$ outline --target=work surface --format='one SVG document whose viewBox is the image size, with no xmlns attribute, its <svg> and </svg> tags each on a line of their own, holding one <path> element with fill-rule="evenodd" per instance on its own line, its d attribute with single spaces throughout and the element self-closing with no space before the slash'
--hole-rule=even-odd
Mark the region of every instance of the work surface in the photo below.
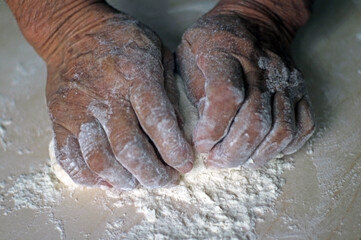
<svg viewBox="0 0 361 240">
<path fill-rule="evenodd" d="M 293 48 L 294 57 L 299 67 L 305 75 L 317 122 L 317 130 L 310 142 L 305 145 L 303 149 L 291 157 L 295 163 L 295 167 L 283 174 L 286 180 L 283 190 L 274 207 L 277 211 L 266 215 L 264 221 L 257 224 L 255 232 L 262 239 L 361 239 L 361 107 L 361 1 L 357 0 L 337 1 L 317 1 L 311 20 L 297 35 Z M 51 137 L 51 130 L 45 104 L 45 93 L 46 69 L 45 65 L 23 38 L 11 13 L 5 3 L 1 0 L 0 5 L 0 181 L 0 190 L 13 185 L 20 175 L 39 171 L 48 160 L 48 144 Z M 98 213 L 92 205 L 88 207 L 87 202 L 95 193 L 90 191 L 76 196 L 65 198 L 62 203 L 61 213 L 49 211 L 36 211 L 24 208 L 7 212 L 3 202 L 7 199 L 0 199 L 0 239 L 65 239 L 101 238 L 102 225 L 109 213 Z M 137 17 L 157 31 L 166 44 L 174 49 L 180 39 L 181 33 L 198 17 L 213 6 L 215 1 L 155 1 L 145 0 L 143 1 L 117 1 L 116 7 Z M 77 215 L 68 223 L 55 216 L 68 213 Z M 74 205 L 80 206 L 74 213 Z M 84 212 L 88 212 L 87 216 L 80 216 Z M 103 190 L 96 190 L 98 195 Z"/>
</svg>

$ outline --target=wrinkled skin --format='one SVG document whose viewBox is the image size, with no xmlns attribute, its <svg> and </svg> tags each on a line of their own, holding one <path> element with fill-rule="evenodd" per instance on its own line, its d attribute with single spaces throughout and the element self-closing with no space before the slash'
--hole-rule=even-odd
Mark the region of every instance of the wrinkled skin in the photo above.
<svg viewBox="0 0 361 240">
<path fill-rule="evenodd" d="M 220 10 L 216 8 L 201 18 L 184 33 L 181 43 L 177 51 L 177 68 L 184 80 L 188 96 L 198 109 L 200 117 L 193 134 L 193 141 L 196 148 L 199 152 L 209 153 L 206 163 L 210 167 L 221 168 L 235 167 L 244 164 L 249 167 L 257 168 L 262 166 L 280 153 L 289 154 L 296 152 L 309 138 L 313 134 L 315 126 L 309 100 L 302 75 L 296 68 L 290 56 L 289 44 L 283 33 L 264 30 L 246 16 L 240 16 L 234 11 Z M 254 29 L 260 30 L 255 33 Z"/>
<path fill-rule="evenodd" d="M 137 21 L 122 13 L 112 14 L 109 18 L 90 28 L 82 29 L 63 42 L 55 54 L 56 60 L 48 62 L 47 101 L 54 131 L 56 157 L 59 163 L 76 183 L 87 186 L 96 186 L 103 185 L 123 190 L 134 189 L 139 183 L 147 188 L 172 187 L 179 182 L 179 172 L 184 173 L 189 171 L 192 167 L 193 156 L 191 148 L 184 138 L 178 126 L 177 118 L 172 103 L 176 104 L 177 95 L 174 91 L 173 60 L 171 52 L 163 46 L 158 37 L 149 29 Z"/>
</svg>

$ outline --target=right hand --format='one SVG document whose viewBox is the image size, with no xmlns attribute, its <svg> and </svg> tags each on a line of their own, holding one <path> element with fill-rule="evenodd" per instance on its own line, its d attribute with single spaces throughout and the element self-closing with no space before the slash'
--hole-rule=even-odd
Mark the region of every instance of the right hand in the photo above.
<svg viewBox="0 0 361 240">
<path fill-rule="evenodd" d="M 87 186 L 107 185 L 123 190 L 134 189 L 139 183 L 148 188 L 155 188 L 173 186 L 179 182 L 179 172 L 184 173 L 190 171 L 193 165 L 193 155 L 192 150 L 180 131 L 173 106 L 166 93 L 174 90 L 173 61 L 171 52 L 165 48 L 157 36 L 145 26 L 127 15 L 116 12 L 112 9 L 101 12 L 105 19 L 87 28 L 81 29 L 61 43 L 51 55 L 48 62 L 47 101 L 54 132 L 56 158 L 63 168 L 76 183 Z M 99 11 L 93 13 L 100 15 Z"/>
<path fill-rule="evenodd" d="M 177 52 L 178 69 L 185 82 L 187 95 L 198 109 L 200 118 L 197 123 L 193 136 L 194 145 L 199 152 L 209 153 L 205 164 L 217 168 L 230 168 L 245 164 L 249 167 L 258 168 L 262 166 L 280 153 L 291 154 L 299 150 L 313 134 L 315 127 L 311 106 L 305 85 L 304 78 L 295 65 L 290 54 L 290 42 L 288 35 L 273 28 L 273 22 L 265 16 L 263 24 L 259 19 L 262 14 L 258 12 L 261 4 L 251 1 L 224 0 L 220 2 L 215 8 L 201 18 L 185 32 Z M 275 14 L 271 11 L 269 15 Z"/>
</svg>

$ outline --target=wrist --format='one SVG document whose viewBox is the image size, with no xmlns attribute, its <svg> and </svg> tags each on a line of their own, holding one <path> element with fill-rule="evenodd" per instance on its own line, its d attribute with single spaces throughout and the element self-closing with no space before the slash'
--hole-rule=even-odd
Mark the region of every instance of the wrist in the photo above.
<svg viewBox="0 0 361 240">
<path fill-rule="evenodd" d="M 210 11 L 207 15 L 230 14 L 235 14 L 239 17 L 248 22 L 250 27 L 250 31 L 258 38 L 267 41 L 279 41 L 288 46 L 290 45 L 298 29 L 306 23 L 310 15 L 310 10 L 311 0 L 281 0 L 276 3 L 272 0 L 220 0 L 216 7 Z"/>
<path fill-rule="evenodd" d="M 26 2 L 22 5 L 14 5 L 12 1 L 7 1 L 16 18 L 19 26 L 24 36 L 37 52 L 47 63 L 51 62 L 57 53 L 68 40 L 86 29 L 90 29 L 98 25 L 105 20 L 119 13 L 101 0 L 75 0 L 53 1 L 34 0 L 33 4 Z"/>
</svg>

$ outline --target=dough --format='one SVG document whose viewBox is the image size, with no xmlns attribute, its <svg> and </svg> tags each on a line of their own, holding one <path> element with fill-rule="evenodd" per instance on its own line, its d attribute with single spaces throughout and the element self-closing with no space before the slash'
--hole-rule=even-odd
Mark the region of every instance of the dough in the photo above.
<svg viewBox="0 0 361 240">
<path fill-rule="evenodd" d="M 52 171 L 58 179 L 59 181 L 65 185 L 70 188 L 75 188 L 80 186 L 73 182 L 73 181 L 69 176 L 57 162 L 56 160 L 54 148 L 54 140 L 52 139 L 49 144 L 49 153 L 51 169 Z"/>
</svg>

